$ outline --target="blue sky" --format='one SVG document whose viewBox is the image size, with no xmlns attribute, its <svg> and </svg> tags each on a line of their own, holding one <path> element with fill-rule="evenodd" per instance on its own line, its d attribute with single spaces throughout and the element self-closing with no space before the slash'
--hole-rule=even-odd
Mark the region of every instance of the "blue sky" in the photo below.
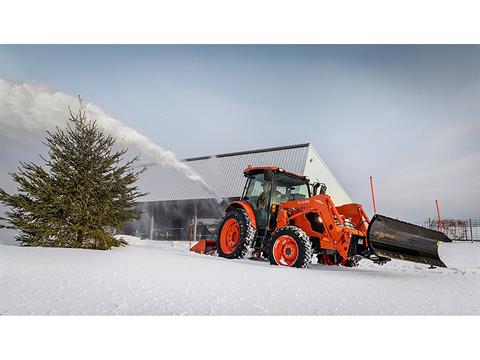
<svg viewBox="0 0 480 360">
<path fill-rule="evenodd" d="M 419 220 L 435 216 L 434 201 L 438 198 L 445 216 L 480 218 L 480 46 L 222 46 L 64 46 L 0 46 L 0 76 L 15 81 L 37 81 L 59 90 L 78 95 L 102 107 L 116 117 L 182 158 L 248 149 L 307 142 L 311 142 L 353 199 L 370 209 L 368 177 L 373 174 L 376 183 L 379 212 L 409 220 Z M 2 146 L 15 146 L 10 141 Z"/>
</svg>

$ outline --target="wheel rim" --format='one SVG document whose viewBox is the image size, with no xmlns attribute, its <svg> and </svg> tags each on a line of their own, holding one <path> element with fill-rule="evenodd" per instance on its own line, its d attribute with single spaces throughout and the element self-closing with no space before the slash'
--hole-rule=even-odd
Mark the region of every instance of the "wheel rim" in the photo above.
<svg viewBox="0 0 480 360">
<path fill-rule="evenodd" d="M 223 226 L 221 231 L 220 238 L 220 244 L 222 251 L 226 254 L 230 254 L 234 252 L 236 248 L 240 238 L 240 233 L 239 224 L 236 219 L 231 218 L 226 221 Z"/>
<path fill-rule="evenodd" d="M 293 237 L 286 235 L 281 236 L 275 241 L 273 249 L 273 255 L 275 260 L 277 264 L 285 266 L 293 266 L 298 258 L 298 247 L 297 243 Z"/>
</svg>

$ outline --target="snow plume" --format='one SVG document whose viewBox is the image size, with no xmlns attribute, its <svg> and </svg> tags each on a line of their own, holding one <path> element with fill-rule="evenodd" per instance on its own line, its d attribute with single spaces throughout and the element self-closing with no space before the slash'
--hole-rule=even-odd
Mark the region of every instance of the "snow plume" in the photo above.
<svg viewBox="0 0 480 360">
<path fill-rule="evenodd" d="M 195 173 L 183 162 L 177 159 L 173 153 L 155 144 L 146 137 L 135 130 L 123 124 L 118 120 L 108 115 L 104 110 L 92 103 L 81 103 L 78 97 L 58 91 L 54 91 L 45 86 L 32 83 L 17 84 L 0 78 L 0 126 L 3 135 L 21 139 L 24 133 L 53 129 L 57 126 L 61 128 L 65 126 L 69 107 L 74 111 L 81 107 L 86 113 L 88 119 L 97 121 L 98 125 L 117 140 L 118 144 L 136 147 L 144 155 L 152 159 L 154 163 L 180 171 L 191 181 L 197 183 L 208 191 L 212 196 L 220 202 L 221 198 L 210 188 L 200 176 Z"/>
</svg>

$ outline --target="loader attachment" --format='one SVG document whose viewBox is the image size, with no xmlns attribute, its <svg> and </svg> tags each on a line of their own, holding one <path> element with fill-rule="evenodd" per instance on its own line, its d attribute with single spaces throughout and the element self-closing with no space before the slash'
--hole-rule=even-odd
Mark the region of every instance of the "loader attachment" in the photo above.
<svg viewBox="0 0 480 360">
<path fill-rule="evenodd" d="M 438 246 L 440 242 L 451 242 L 451 240 L 443 233 L 381 215 L 375 215 L 370 222 L 367 233 L 367 237 L 369 244 L 376 256 L 392 258 L 441 267 L 447 267 L 440 258 L 438 251 Z"/>
<path fill-rule="evenodd" d="M 196 244 L 189 250 L 200 254 L 211 254 L 216 251 L 216 240 L 201 240 Z"/>
</svg>

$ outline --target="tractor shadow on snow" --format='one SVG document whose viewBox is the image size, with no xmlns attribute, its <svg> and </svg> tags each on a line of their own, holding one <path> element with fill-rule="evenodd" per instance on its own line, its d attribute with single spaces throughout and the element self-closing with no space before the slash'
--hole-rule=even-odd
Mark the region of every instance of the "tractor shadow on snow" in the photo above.
<svg viewBox="0 0 480 360">
<path fill-rule="evenodd" d="M 202 258 L 206 261 L 227 262 L 229 263 L 225 265 L 257 266 L 265 269 L 278 270 L 282 271 L 307 272 L 315 271 L 341 273 L 349 274 L 355 274 L 359 276 L 386 277 L 420 277 L 424 276 L 428 269 L 425 265 L 425 272 L 421 271 L 417 268 L 413 269 L 401 268 L 382 268 L 379 264 L 378 268 L 353 267 L 349 267 L 330 265 L 317 264 L 312 263 L 309 268 L 295 268 L 276 266 L 270 264 L 268 260 L 264 259 L 227 259 L 216 256 L 212 256 L 188 253 L 183 252 L 184 257 L 185 256 L 195 255 L 196 260 Z M 445 269 L 436 268 L 435 271 L 428 272 L 428 274 L 436 273 L 439 274 L 443 274 Z M 181 251 L 176 254 L 182 255 Z"/>
</svg>

